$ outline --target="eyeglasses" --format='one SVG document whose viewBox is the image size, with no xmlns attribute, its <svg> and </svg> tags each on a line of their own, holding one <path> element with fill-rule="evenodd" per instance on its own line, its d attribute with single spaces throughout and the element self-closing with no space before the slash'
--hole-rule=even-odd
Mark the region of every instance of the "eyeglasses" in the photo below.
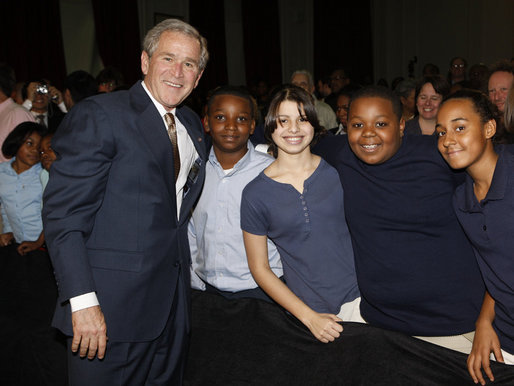
<svg viewBox="0 0 514 386">
<path fill-rule="evenodd" d="M 455 68 L 464 68 L 465 66 L 465 64 L 453 64 L 452 67 Z"/>
</svg>

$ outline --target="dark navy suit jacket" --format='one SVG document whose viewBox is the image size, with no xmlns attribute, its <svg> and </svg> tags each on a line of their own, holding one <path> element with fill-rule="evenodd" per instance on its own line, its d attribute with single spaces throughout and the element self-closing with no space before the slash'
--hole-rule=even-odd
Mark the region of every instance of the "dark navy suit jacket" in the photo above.
<svg viewBox="0 0 514 386">
<path fill-rule="evenodd" d="M 107 325 L 107 333 L 111 341 L 148 341 L 157 338 L 162 331 L 169 315 L 175 291 L 189 296 L 189 273 L 190 255 L 187 238 L 187 222 L 192 206 L 200 193 L 205 173 L 205 154 L 202 125 L 197 115 L 186 107 L 177 108 L 176 115 L 186 128 L 200 156 L 190 173 L 180 213 L 177 217 L 172 147 L 162 119 L 139 81 L 129 90 L 100 95 L 84 100 L 68 113 L 51 143 L 58 156 L 50 171 L 50 180 L 44 194 L 44 229 L 59 288 L 59 297 L 53 324 L 68 335 L 72 335 L 71 314 L 68 298 L 90 292 L 96 291 Z M 189 325 L 189 309 L 179 309 L 177 313 Z"/>
</svg>

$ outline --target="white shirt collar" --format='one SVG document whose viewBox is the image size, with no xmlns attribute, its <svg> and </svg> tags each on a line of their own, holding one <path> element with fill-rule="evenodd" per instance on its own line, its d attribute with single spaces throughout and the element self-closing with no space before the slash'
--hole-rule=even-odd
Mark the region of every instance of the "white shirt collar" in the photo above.
<svg viewBox="0 0 514 386">
<path fill-rule="evenodd" d="M 147 87 L 144 81 L 141 82 L 143 88 L 150 98 L 157 109 L 161 117 L 164 117 L 168 112 L 161 103 L 158 102 L 153 96 Z M 175 117 L 176 108 L 174 108 L 170 111 Z"/>
</svg>

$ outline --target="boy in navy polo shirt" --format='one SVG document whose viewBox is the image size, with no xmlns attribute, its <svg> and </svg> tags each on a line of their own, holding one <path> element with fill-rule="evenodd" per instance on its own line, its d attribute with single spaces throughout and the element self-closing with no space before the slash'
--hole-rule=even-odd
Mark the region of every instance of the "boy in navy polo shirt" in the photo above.
<svg viewBox="0 0 514 386">
<path fill-rule="evenodd" d="M 373 325 L 421 337 L 434 343 L 468 353 L 471 349 L 470 336 L 465 334 L 474 331 L 474 323 L 479 313 L 484 294 L 484 285 L 470 245 L 457 220 L 452 208 L 452 194 L 460 179 L 448 166 L 437 152 L 436 139 L 430 136 L 403 137 L 404 124 L 400 100 L 386 88 L 368 87 L 356 92 L 351 101 L 348 118 L 348 137 L 329 137 L 318 145 L 316 151 L 338 170 L 345 194 L 345 212 L 353 243 L 358 281 L 362 296 L 361 313 L 365 320 Z"/>
<path fill-rule="evenodd" d="M 476 332 L 472 351 L 468 359 L 468 369 L 474 381 L 486 385 L 480 367 L 493 382 L 494 378 L 490 367 L 489 358 L 491 351 L 499 362 L 514 364 L 514 264 L 512 257 L 514 246 L 514 220 L 512 213 L 514 206 L 514 156 L 503 147 L 493 148 L 492 139 L 496 132 L 496 122 L 494 116 L 494 109 L 486 96 L 482 93 L 469 90 L 461 90 L 451 95 L 444 103 L 438 114 L 436 128 L 439 139 L 438 144 L 439 150 L 451 167 L 457 169 L 465 169 L 468 174 L 465 183 L 458 187 L 454 196 L 454 205 L 457 216 L 475 250 L 475 254 L 487 287 L 487 291 L 479 318 L 476 323 Z"/>
</svg>

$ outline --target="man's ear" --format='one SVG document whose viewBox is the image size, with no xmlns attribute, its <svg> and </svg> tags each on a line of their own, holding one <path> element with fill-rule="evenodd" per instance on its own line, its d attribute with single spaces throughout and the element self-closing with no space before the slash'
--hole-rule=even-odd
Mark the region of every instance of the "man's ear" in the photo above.
<svg viewBox="0 0 514 386">
<path fill-rule="evenodd" d="M 203 75 L 204 70 L 201 70 L 198 75 L 194 85 L 194 88 L 196 88 L 202 75 Z"/>
<path fill-rule="evenodd" d="M 493 119 L 492 119 L 485 123 L 484 128 L 484 132 L 486 139 L 491 139 L 496 133 L 496 121 Z"/>
<path fill-rule="evenodd" d="M 143 51 L 141 55 L 141 69 L 142 73 L 146 76 L 148 72 L 150 58 L 146 51 Z"/>
</svg>

